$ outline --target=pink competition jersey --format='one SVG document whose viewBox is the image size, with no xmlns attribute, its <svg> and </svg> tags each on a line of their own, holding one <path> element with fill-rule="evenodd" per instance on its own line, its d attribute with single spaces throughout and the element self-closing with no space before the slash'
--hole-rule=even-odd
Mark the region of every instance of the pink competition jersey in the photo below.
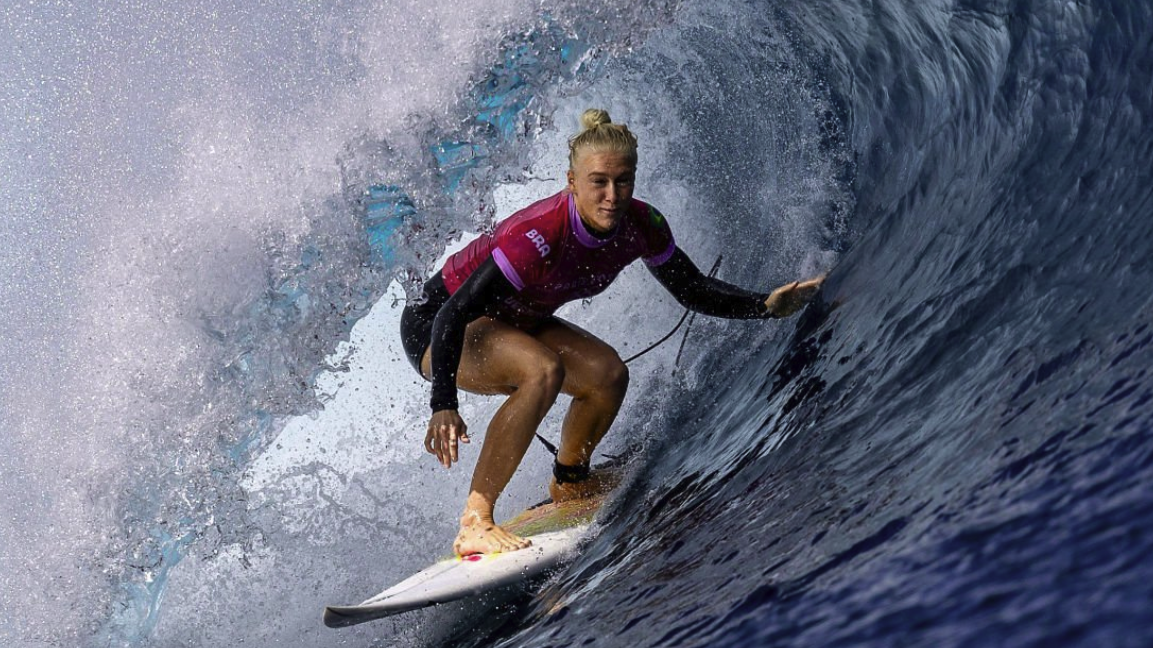
<svg viewBox="0 0 1153 648">
<path fill-rule="evenodd" d="M 526 207 L 500 223 L 493 234 L 482 235 L 447 260 L 441 273 L 448 292 L 453 294 L 480 264 L 492 256 L 505 277 L 517 288 L 518 294 L 490 313 L 516 325 L 530 326 L 569 301 L 590 297 L 603 291 L 627 265 L 642 257 L 649 266 L 660 266 L 671 257 L 675 249 L 672 233 L 663 215 L 650 205 L 634 198 L 613 235 L 604 239 L 593 236 L 580 219 L 572 196 L 567 190 Z"/>
</svg>

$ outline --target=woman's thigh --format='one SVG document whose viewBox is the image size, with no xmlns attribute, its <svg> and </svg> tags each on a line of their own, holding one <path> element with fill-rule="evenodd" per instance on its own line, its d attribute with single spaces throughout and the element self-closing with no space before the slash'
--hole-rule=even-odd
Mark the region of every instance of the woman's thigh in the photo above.
<svg viewBox="0 0 1153 648">
<path fill-rule="evenodd" d="M 532 335 L 503 322 L 487 317 L 482 317 L 468 325 L 457 376 L 457 386 L 470 392 L 481 394 L 510 394 L 527 379 L 561 369 L 561 361 L 557 354 Z M 422 362 L 422 370 L 426 378 L 431 378 L 431 348 L 425 352 Z"/>
<path fill-rule="evenodd" d="M 578 396 L 610 386 L 620 386 L 628 380 L 627 369 L 616 350 L 593 334 L 568 321 L 555 317 L 534 333 L 533 337 L 557 355 L 564 367 L 565 375 L 562 391 L 567 394 Z"/>
</svg>

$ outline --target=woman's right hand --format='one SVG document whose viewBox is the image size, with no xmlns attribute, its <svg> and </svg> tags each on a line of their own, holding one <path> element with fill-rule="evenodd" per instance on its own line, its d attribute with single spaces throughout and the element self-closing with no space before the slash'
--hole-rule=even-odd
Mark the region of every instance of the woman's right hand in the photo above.
<svg viewBox="0 0 1153 648">
<path fill-rule="evenodd" d="M 456 410 L 441 410 L 434 413 L 428 426 L 425 442 L 425 448 L 430 453 L 436 455 L 441 464 L 447 468 L 451 468 L 452 463 L 458 461 L 458 441 L 465 443 L 471 443 L 467 433 L 467 426 Z"/>
</svg>

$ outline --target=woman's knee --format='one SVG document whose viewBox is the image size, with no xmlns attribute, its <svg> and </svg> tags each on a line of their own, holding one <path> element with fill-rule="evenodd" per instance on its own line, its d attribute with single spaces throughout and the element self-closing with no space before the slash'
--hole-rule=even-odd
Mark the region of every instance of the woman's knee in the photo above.
<svg viewBox="0 0 1153 648">
<path fill-rule="evenodd" d="M 554 398 L 561 390 L 565 376 L 565 369 L 558 355 L 554 353 L 540 354 L 527 366 L 523 368 L 523 375 L 519 388 L 531 388 L 539 390 L 546 394 L 551 394 Z"/>
<path fill-rule="evenodd" d="M 623 399 L 629 384 L 629 369 L 618 356 L 614 354 L 598 359 L 592 368 L 592 373 L 596 378 L 593 382 L 592 388 L 602 396 L 615 400 Z"/>
</svg>

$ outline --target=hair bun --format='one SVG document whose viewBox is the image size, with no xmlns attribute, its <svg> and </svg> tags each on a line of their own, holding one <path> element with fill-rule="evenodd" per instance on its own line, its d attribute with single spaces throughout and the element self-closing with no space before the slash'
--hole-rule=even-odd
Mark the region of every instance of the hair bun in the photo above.
<svg viewBox="0 0 1153 648">
<path fill-rule="evenodd" d="M 637 137 L 623 124 L 612 123 L 608 112 L 602 109 L 590 108 L 582 113 L 580 120 L 583 128 L 580 132 L 569 139 L 569 155 L 570 169 L 576 167 L 580 151 L 599 152 L 613 152 L 624 156 L 634 167 L 637 159 Z"/>
<path fill-rule="evenodd" d="M 612 123 L 609 113 L 603 109 L 591 108 L 584 111 L 581 116 L 581 124 L 583 130 L 592 130 L 603 124 L 608 124 Z"/>
</svg>

